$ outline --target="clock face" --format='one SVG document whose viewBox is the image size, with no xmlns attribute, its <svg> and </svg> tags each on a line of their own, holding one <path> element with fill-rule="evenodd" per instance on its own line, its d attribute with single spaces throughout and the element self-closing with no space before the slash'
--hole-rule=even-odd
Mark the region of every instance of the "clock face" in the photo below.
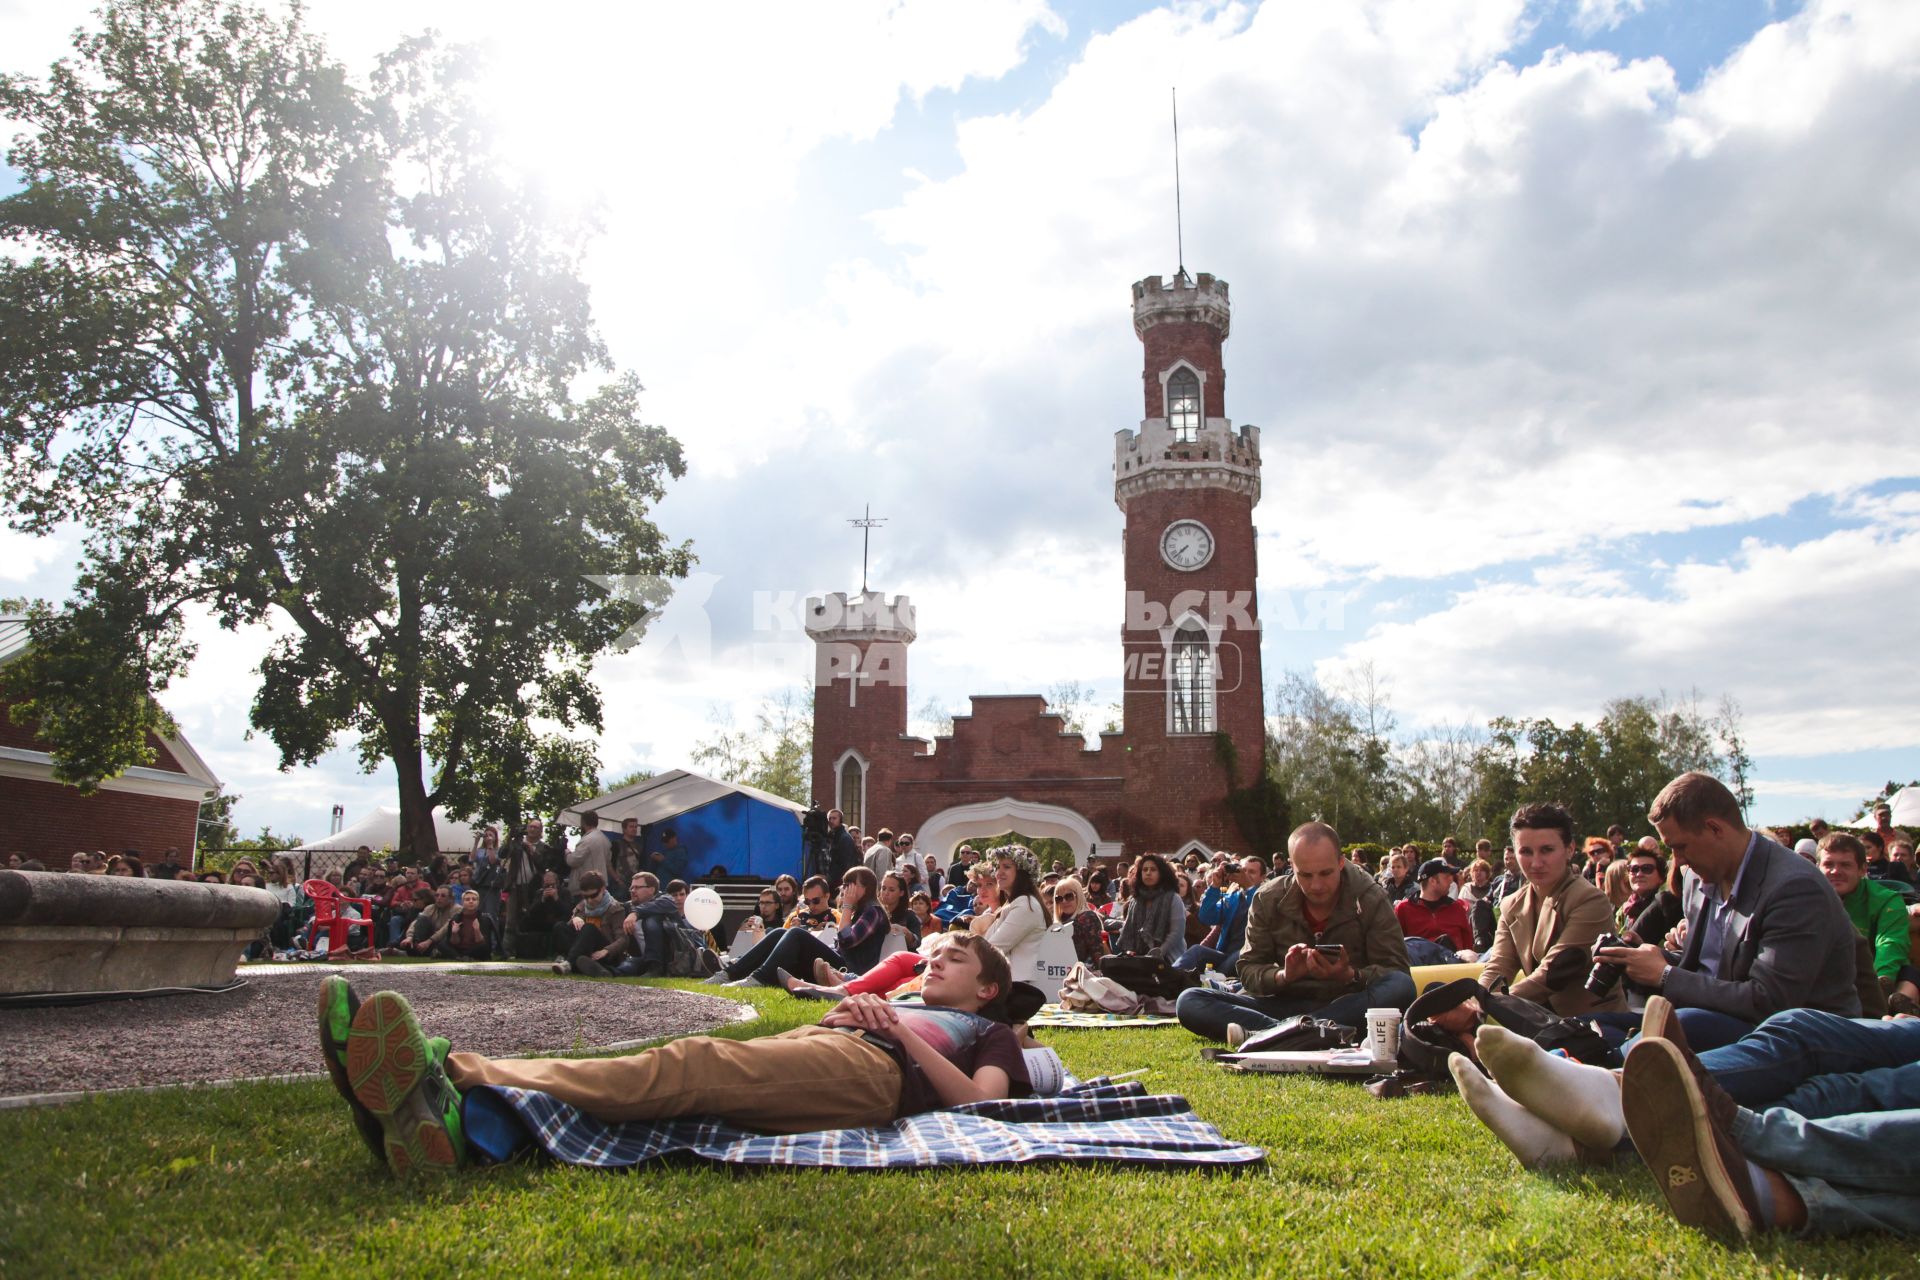
<svg viewBox="0 0 1920 1280">
<path fill-rule="evenodd" d="M 1179 520 L 1168 526 L 1161 538 L 1162 557 L 1169 566 L 1182 571 L 1194 571 L 1206 565 L 1212 558 L 1214 551 L 1214 538 L 1205 526 L 1194 520 Z"/>
</svg>

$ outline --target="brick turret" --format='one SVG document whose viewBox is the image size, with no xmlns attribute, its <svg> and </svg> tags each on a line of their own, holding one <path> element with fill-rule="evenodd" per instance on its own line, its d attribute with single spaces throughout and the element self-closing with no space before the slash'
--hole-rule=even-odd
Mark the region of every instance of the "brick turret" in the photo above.
<svg viewBox="0 0 1920 1280">
<path fill-rule="evenodd" d="M 860 825 L 869 772 L 876 760 L 892 760 L 907 729 L 907 648 L 916 637 L 914 608 L 909 598 L 868 591 L 851 595 L 839 592 L 807 600 L 805 628 L 815 643 L 813 795 L 820 803 L 846 808 L 850 825 Z M 843 788 L 835 770 L 846 764 L 851 752 L 857 767 Z M 833 743 L 831 756 L 818 748 Z"/>
</svg>

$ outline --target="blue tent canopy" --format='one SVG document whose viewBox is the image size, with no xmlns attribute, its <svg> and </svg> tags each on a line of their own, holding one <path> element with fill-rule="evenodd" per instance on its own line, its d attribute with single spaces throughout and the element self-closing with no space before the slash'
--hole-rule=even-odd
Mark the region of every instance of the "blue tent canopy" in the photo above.
<svg viewBox="0 0 1920 1280">
<path fill-rule="evenodd" d="M 602 795 L 557 815 L 560 821 L 578 826 L 582 812 L 597 811 L 602 825 L 616 828 L 629 817 L 639 820 L 645 853 L 668 852 L 667 864 L 653 864 L 663 881 L 676 877 L 696 882 L 726 877 L 770 880 L 782 874 L 800 875 L 802 864 L 801 816 L 806 807 L 782 797 L 744 785 L 722 782 L 683 770 L 674 770 Z M 677 835 L 679 850 L 663 850 L 662 835 L 669 829 Z"/>
</svg>

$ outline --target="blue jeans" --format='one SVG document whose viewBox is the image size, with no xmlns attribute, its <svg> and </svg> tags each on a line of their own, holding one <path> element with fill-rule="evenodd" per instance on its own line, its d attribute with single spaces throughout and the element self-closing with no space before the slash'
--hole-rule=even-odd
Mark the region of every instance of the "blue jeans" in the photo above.
<svg viewBox="0 0 1920 1280">
<path fill-rule="evenodd" d="M 1732 1044 L 1753 1030 L 1753 1024 L 1716 1011 L 1699 1008 L 1675 1009 L 1675 1014 L 1690 1046 L 1697 1054 Z M 1628 1041 L 1639 1031 L 1642 1015 L 1638 1012 L 1600 1012 L 1580 1016 L 1580 1020 L 1593 1022 L 1608 1044 L 1621 1049 L 1622 1053 L 1630 1052 L 1634 1045 Z"/>
<path fill-rule="evenodd" d="M 1912 1109 L 1811 1119 L 1781 1107 L 1758 1113 L 1744 1108 L 1736 1113 L 1729 1134 L 1750 1160 L 1784 1175 L 1807 1206 L 1807 1235 L 1840 1235 L 1879 1229 L 1913 1237 L 1920 1231 L 1920 1141 L 1920 1111 Z"/>
<path fill-rule="evenodd" d="M 1404 970 L 1389 970 L 1365 988 L 1324 1003 L 1312 998 L 1282 995 L 1263 997 L 1216 991 L 1202 986 L 1182 992 L 1176 1003 L 1176 1015 L 1184 1028 L 1204 1037 L 1225 1042 L 1228 1023 L 1238 1023 L 1250 1034 L 1275 1026 L 1287 1017 L 1306 1014 L 1361 1030 L 1368 1009 L 1388 1007 L 1405 1010 L 1416 997 L 1412 977 Z"/>
<path fill-rule="evenodd" d="M 766 957 L 752 971 L 752 976 L 766 986 L 780 986 L 778 971 L 783 971 L 811 982 L 813 960 L 824 958 L 837 969 L 849 968 L 848 961 L 838 952 L 822 943 L 809 931 L 797 928 L 781 930 L 781 936 Z M 758 944 L 736 967 L 747 965 L 759 949 Z"/>
<path fill-rule="evenodd" d="M 1773 1015 L 1736 1043 L 1700 1053 L 1701 1063 L 1736 1101 L 1746 1107 L 1778 1106 L 1805 1117 L 1822 1118 L 1869 1111 L 1894 1111 L 1920 1108 L 1920 1020 L 1851 1019 L 1814 1009 L 1797 1009 Z"/>
<path fill-rule="evenodd" d="M 728 978 L 751 976 L 768 986 L 779 986 L 776 970 L 784 968 L 790 974 L 811 982 L 811 966 L 814 958 L 825 958 L 837 968 L 846 968 L 846 960 L 837 952 L 821 943 L 806 929 L 796 927 L 772 930 L 743 956 L 724 967 Z"/>
<path fill-rule="evenodd" d="M 1238 951 L 1229 956 L 1210 946 L 1195 945 L 1187 948 L 1178 961 L 1173 964 L 1173 968 L 1196 973 L 1202 972 L 1209 963 L 1222 975 L 1232 976 L 1236 970 Z"/>
</svg>

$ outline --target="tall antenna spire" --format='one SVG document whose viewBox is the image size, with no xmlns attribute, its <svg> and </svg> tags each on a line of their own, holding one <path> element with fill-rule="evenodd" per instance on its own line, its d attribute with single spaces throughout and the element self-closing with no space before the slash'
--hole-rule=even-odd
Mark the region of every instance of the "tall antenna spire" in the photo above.
<svg viewBox="0 0 1920 1280">
<path fill-rule="evenodd" d="M 1183 226 L 1181 198 L 1181 185 L 1179 155 L 1177 103 L 1177 86 L 1170 90 L 1172 101 L 1172 117 L 1173 149 L 1175 173 L 1177 255 L 1178 268 L 1176 280 L 1185 279 L 1184 259 Z"/>
<path fill-rule="evenodd" d="M 871 516 L 871 507 L 868 503 L 863 518 L 853 518 L 847 522 L 853 526 L 863 530 L 862 595 L 868 592 L 868 555 L 871 531 L 886 522 L 887 517 L 876 518 Z"/>
</svg>

